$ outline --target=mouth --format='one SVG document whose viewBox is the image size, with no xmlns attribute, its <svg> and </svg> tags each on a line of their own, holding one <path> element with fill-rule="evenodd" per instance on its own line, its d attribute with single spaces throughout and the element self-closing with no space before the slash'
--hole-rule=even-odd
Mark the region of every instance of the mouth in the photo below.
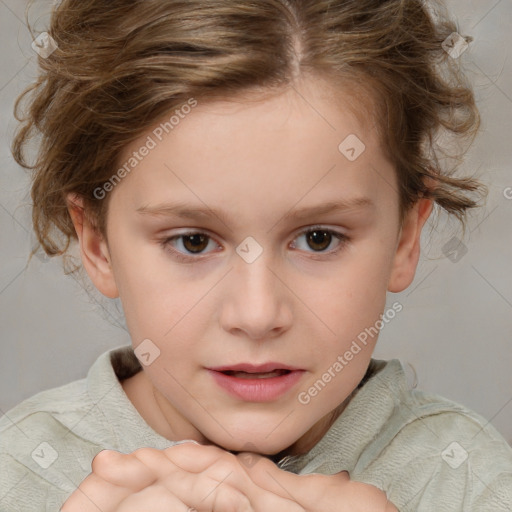
<svg viewBox="0 0 512 512">
<path fill-rule="evenodd" d="M 302 370 L 301 368 L 278 362 L 269 362 L 256 365 L 249 363 L 240 363 L 229 365 L 207 368 L 207 369 L 224 373 L 225 372 L 235 372 L 253 374 L 264 374 L 277 371 L 280 372 L 288 372 L 298 370 Z"/>
<path fill-rule="evenodd" d="M 305 372 L 305 370 L 278 363 L 268 363 L 260 365 L 253 365 L 245 363 L 235 365 L 212 368 L 206 368 L 212 376 L 214 381 L 225 391 L 239 399 L 251 402 L 266 402 L 276 400 L 288 392 L 295 387 Z"/>
<path fill-rule="evenodd" d="M 238 371 L 228 370 L 220 372 L 226 375 L 238 378 L 245 379 L 266 379 L 280 376 L 290 374 L 291 370 L 282 369 L 278 369 L 270 372 L 254 372 L 256 373 L 242 371 Z"/>
</svg>

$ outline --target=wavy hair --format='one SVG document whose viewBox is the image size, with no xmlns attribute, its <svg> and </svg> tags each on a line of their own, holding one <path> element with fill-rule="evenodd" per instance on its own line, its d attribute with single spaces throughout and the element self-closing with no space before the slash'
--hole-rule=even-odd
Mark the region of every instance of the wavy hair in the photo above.
<svg viewBox="0 0 512 512">
<path fill-rule="evenodd" d="M 467 210 L 479 205 L 471 195 L 486 192 L 486 187 L 474 178 L 454 176 L 465 152 L 458 143 L 468 140 L 471 145 L 481 123 L 472 90 L 461 68 L 461 58 L 452 58 L 442 43 L 458 29 L 439 0 L 165 0 L 63 0 L 53 7 L 48 32 L 59 46 L 47 58 L 39 57 L 39 77 L 18 96 L 13 111 L 19 123 L 11 147 L 15 161 L 32 172 L 33 226 L 40 244 L 48 255 L 63 255 L 77 236 L 67 208 L 66 198 L 69 193 L 78 194 L 98 229 L 105 235 L 109 196 L 98 200 L 93 193 L 112 177 L 121 150 L 166 114 L 194 98 L 207 101 L 254 94 L 266 95 L 293 85 L 300 75 L 320 76 L 346 91 L 371 98 L 375 123 L 383 148 L 395 168 L 399 182 L 400 219 L 419 198 L 426 197 L 464 224 Z M 41 137 L 36 158 L 30 163 L 26 156 L 27 145 L 35 134 Z M 449 154 L 458 162 L 453 168 L 441 163 L 440 154 Z M 439 142 L 444 133 L 453 141 L 443 146 Z M 436 186 L 426 186 L 428 177 Z"/>
</svg>

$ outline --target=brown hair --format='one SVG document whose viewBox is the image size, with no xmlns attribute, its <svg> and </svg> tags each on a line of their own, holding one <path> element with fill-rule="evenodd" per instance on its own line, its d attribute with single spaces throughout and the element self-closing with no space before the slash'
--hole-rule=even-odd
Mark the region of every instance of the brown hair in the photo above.
<svg viewBox="0 0 512 512">
<path fill-rule="evenodd" d="M 40 77 L 19 96 L 14 107 L 15 116 L 20 122 L 11 147 L 16 162 L 33 172 L 31 195 L 33 202 L 33 223 L 37 238 L 48 255 L 65 254 L 76 233 L 67 209 L 66 194 L 75 193 L 83 198 L 85 209 L 97 223 L 98 228 L 104 236 L 109 194 L 104 200 L 96 198 L 93 191 L 111 179 L 121 150 L 166 114 L 193 99 L 200 100 L 229 99 L 244 93 L 271 94 L 294 84 L 298 76 L 309 74 L 329 80 L 334 85 L 351 84 L 360 96 L 364 91 L 375 105 L 374 117 L 384 152 L 395 166 L 400 188 L 400 219 L 421 196 L 431 198 L 445 211 L 456 216 L 465 229 L 465 211 L 478 205 L 467 192 L 485 192 L 486 187 L 473 178 L 453 176 L 456 167 L 440 166 L 439 154 L 458 145 L 440 146 L 437 141 L 441 134 L 453 136 L 453 142 L 473 141 L 480 123 L 473 93 L 460 68 L 460 59 L 450 57 L 442 44 L 457 28 L 439 1 L 401 0 L 216 0 L 64 0 L 54 6 L 48 32 L 59 46 L 47 58 L 39 57 Z M 36 161 L 30 165 L 23 154 L 35 131 L 41 137 Z M 21 101 L 28 95 L 29 101 L 25 116 L 20 115 Z M 460 163 L 464 150 L 450 156 Z M 435 181 L 435 187 L 426 186 L 428 176 Z"/>
</svg>

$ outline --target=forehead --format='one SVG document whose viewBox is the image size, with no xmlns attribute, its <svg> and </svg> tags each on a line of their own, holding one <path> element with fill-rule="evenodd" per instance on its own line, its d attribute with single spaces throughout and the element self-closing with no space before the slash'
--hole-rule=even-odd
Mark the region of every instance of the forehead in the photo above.
<svg viewBox="0 0 512 512">
<path fill-rule="evenodd" d="M 154 146 L 114 192 L 127 188 L 132 206 L 138 208 L 151 199 L 152 203 L 164 202 L 173 196 L 218 205 L 220 201 L 228 202 L 234 207 L 241 207 L 253 198 L 252 206 L 268 204 L 274 200 L 291 206 L 301 200 L 324 201 L 326 191 L 350 191 L 352 196 L 372 194 L 376 200 L 382 195 L 382 181 L 393 182 L 393 171 L 383 154 L 368 104 L 356 101 L 360 95 L 333 88 L 323 80 L 309 80 L 274 94 L 237 96 L 226 100 L 205 101 L 198 98 L 194 107 L 170 122 L 173 112 L 165 115 L 121 153 L 119 165 L 127 162 L 136 150 L 151 140 Z"/>
<path fill-rule="evenodd" d="M 369 87 L 353 82 L 332 81 L 326 78 L 305 76 L 294 84 L 287 87 L 274 90 L 267 89 L 242 92 L 229 97 L 190 98 L 188 103 L 194 101 L 194 106 L 180 113 L 180 107 L 163 115 L 135 141 L 124 149 L 119 156 L 124 161 L 144 140 L 147 134 L 152 134 L 159 146 L 167 143 L 172 145 L 172 139 L 193 138 L 193 132 L 208 132 L 205 144 L 217 136 L 238 134 L 242 137 L 244 133 L 252 135 L 257 131 L 261 136 L 266 132 L 284 132 L 287 123 L 295 128 L 295 137 L 306 134 L 310 137 L 326 134 L 333 135 L 335 143 L 347 131 L 355 132 L 370 145 L 379 145 L 381 141 L 375 140 L 377 130 L 375 102 Z M 179 132 L 185 132 L 181 138 Z M 245 129 L 240 132 L 240 125 Z M 265 130 L 260 129 L 263 124 Z"/>
<path fill-rule="evenodd" d="M 258 134 L 262 134 L 261 127 L 264 126 L 264 132 L 283 133 L 285 129 L 292 126 L 294 129 L 294 136 L 306 133 L 310 138 L 320 134 L 330 134 L 336 137 L 342 137 L 344 131 L 351 130 L 363 137 L 370 139 L 376 135 L 374 100 L 367 87 L 364 88 L 354 83 L 335 84 L 327 79 L 306 77 L 282 90 L 240 93 L 227 99 L 199 98 L 192 112 L 194 115 L 187 116 L 191 119 L 185 122 L 181 121 L 180 124 L 195 125 L 196 128 L 207 121 L 212 128 L 218 128 L 213 134 L 218 133 L 220 135 L 219 129 L 225 129 L 224 133 L 230 132 L 230 135 L 240 133 L 241 136 L 243 132 L 255 132 L 259 128 Z M 155 122 L 155 128 L 166 122 L 168 115 Z M 380 142 L 376 140 L 367 140 L 371 144 Z M 245 128 L 241 134 L 238 129 L 241 126 Z"/>
</svg>

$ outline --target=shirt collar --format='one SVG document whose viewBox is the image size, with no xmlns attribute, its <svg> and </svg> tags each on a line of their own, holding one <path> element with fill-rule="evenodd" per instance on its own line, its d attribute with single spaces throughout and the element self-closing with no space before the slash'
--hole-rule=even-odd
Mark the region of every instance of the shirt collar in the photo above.
<svg viewBox="0 0 512 512">
<path fill-rule="evenodd" d="M 393 415 L 398 413 L 396 407 L 401 400 L 403 393 L 407 392 L 408 387 L 405 372 L 399 360 L 395 359 L 387 361 L 375 359 L 371 359 L 363 384 L 354 394 L 347 406 L 319 442 L 306 454 L 287 456 L 278 461 L 274 460 L 280 468 L 295 473 L 311 473 L 334 474 L 345 470 L 351 472 L 361 460 L 363 453 L 370 443 L 385 426 Z"/>
<path fill-rule="evenodd" d="M 143 369 L 135 355 L 131 345 L 125 345 L 105 352 L 101 355 L 91 367 L 87 376 L 87 387 L 90 398 L 111 427 L 112 434 L 116 442 L 116 446 L 104 448 L 115 449 L 124 453 L 130 453 L 141 447 L 152 447 L 158 449 L 164 449 L 176 444 L 159 434 L 150 427 L 141 416 L 124 391 L 120 381 L 130 377 Z"/>
</svg>

